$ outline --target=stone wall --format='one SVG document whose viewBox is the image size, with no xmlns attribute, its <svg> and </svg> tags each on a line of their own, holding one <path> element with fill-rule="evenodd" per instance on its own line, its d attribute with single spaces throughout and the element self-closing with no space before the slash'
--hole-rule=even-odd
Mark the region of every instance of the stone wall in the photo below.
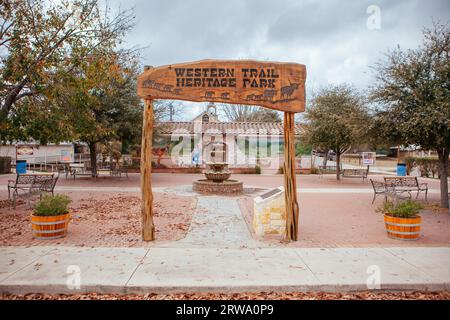
<svg viewBox="0 0 450 320">
<path fill-rule="evenodd" d="M 285 196 L 283 187 L 278 188 L 270 191 L 254 199 L 254 204 L 253 227 L 256 235 L 261 236 L 272 234 L 285 235 L 286 223 Z M 275 193 L 270 196 L 269 193 Z"/>
</svg>

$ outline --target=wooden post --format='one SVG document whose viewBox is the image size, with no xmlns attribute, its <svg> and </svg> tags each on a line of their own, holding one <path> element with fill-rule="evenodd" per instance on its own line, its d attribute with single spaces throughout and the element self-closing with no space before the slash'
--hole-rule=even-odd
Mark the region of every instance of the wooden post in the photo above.
<svg viewBox="0 0 450 320">
<path fill-rule="evenodd" d="M 142 204 L 141 208 L 142 218 L 142 239 L 145 241 L 150 241 L 154 240 L 154 234 L 153 213 L 152 209 L 153 197 L 151 185 L 151 172 L 152 150 L 153 120 L 153 100 L 145 100 L 143 119 L 143 128 L 141 148 L 141 186 Z"/>
<path fill-rule="evenodd" d="M 286 234 L 285 241 L 298 241 L 298 227 L 299 209 L 297 200 L 296 189 L 295 160 L 295 146 L 294 117 L 294 113 L 288 112 L 284 112 L 284 180 L 285 196 L 286 218 Z"/>
</svg>

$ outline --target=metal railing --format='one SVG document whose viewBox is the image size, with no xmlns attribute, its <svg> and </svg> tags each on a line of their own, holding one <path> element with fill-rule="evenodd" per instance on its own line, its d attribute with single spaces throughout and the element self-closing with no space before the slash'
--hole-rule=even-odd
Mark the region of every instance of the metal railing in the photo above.
<svg viewBox="0 0 450 320">
<path fill-rule="evenodd" d="M 65 164 L 69 162 L 61 159 L 61 155 L 46 155 L 44 156 L 32 157 L 24 159 L 27 163 L 27 170 L 40 171 L 46 171 L 50 169 L 52 171 L 58 171 L 58 165 Z M 79 163 L 84 163 L 90 161 L 90 154 L 79 153 L 74 155 L 74 161 L 72 162 Z M 12 165 L 15 166 L 16 164 L 16 159 L 12 159 Z"/>
</svg>

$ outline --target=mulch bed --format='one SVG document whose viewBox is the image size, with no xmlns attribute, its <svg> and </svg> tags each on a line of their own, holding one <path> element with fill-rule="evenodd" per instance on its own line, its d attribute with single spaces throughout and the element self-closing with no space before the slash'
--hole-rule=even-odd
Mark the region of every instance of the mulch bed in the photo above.
<svg viewBox="0 0 450 320">
<path fill-rule="evenodd" d="M 32 237 L 30 222 L 31 209 L 24 205 L 19 207 L 15 210 L 9 210 L 7 200 L 0 203 L 5 207 L 0 207 L 0 246 L 50 245 L 83 246 L 94 247 L 99 246 L 116 247 L 146 246 L 150 244 L 142 241 L 141 236 L 141 199 L 137 196 L 126 194 L 100 194 L 77 193 L 68 195 L 74 200 L 70 206 L 71 220 L 68 235 L 64 238 L 52 240 L 39 240 Z M 155 235 L 157 241 L 175 241 L 183 238 L 188 232 L 195 206 L 195 198 L 162 193 L 156 193 L 153 205 L 154 211 Z"/>
<path fill-rule="evenodd" d="M 242 293 L 230 293 L 228 294 L 214 293 L 166 294 L 153 294 L 137 295 L 131 294 L 127 295 L 111 294 L 101 294 L 93 293 L 68 295 L 62 294 L 58 295 L 40 294 L 12 295 L 0 295 L 0 300 L 450 300 L 450 292 L 446 291 L 436 292 L 422 292 L 418 291 L 412 292 L 375 292 L 370 292 L 345 293 L 305 292 L 294 292 L 282 293 L 278 292 Z"/>
<path fill-rule="evenodd" d="M 0 209 L 3 208 L 9 208 L 13 206 L 13 204 L 12 200 L 8 199 L 4 199 L 6 200 L 0 200 Z M 21 199 L 17 199 L 16 204 L 16 206 L 19 206 L 25 204 L 25 201 Z"/>
</svg>

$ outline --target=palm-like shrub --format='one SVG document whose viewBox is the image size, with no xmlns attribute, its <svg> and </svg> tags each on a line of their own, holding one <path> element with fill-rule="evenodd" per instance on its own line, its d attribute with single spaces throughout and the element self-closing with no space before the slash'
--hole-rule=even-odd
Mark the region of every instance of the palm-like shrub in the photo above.
<svg viewBox="0 0 450 320">
<path fill-rule="evenodd" d="M 64 195 L 57 195 L 53 196 L 47 195 L 42 198 L 36 205 L 34 209 L 34 215 L 39 216 L 56 216 L 68 213 L 68 205 L 71 201 L 71 199 Z"/>
<path fill-rule="evenodd" d="M 413 218 L 417 217 L 419 211 L 424 208 L 422 204 L 416 201 L 409 200 L 399 203 L 395 203 L 388 201 L 383 204 L 378 210 L 380 212 L 387 215 L 395 217 L 404 218 Z"/>
</svg>

